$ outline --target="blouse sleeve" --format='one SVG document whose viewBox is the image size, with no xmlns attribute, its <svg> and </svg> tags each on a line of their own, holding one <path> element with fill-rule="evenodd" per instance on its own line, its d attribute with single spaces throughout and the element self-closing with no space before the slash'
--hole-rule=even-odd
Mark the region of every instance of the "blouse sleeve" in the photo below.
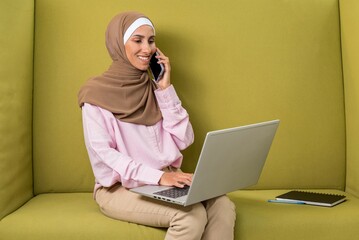
<svg viewBox="0 0 359 240">
<path fill-rule="evenodd" d="M 116 142 L 114 136 L 114 132 L 110 121 L 115 121 L 115 118 L 111 119 L 104 114 L 99 107 L 93 106 L 89 104 L 85 104 L 82 108 L 82 112 L 84 133 L 85 143 L 96 180 L 103 186 L 108 187 L 112 185 L 116 182 L 121 182 L 123 186 L 131 188 L 139 185 L 148 184 L 158 184 L 163 172 L 159 170 L 151 168 L 141 163 L 137 163 L 130 157 L 120 152 L 116 148 Z"/>
<path fill-rule="evenodd" d="M 186 110 L 182 106 L 181 102 L 172 84 L 171 86 L 163 90 L 157 89 L 155 93 L 163 118 L 163 128 L 172 135 L 173 138 L 179 149 L 182 150 L 186 148 L 193 143 L 194 139 L 194 135 L 192 126 L 189 120 L 189 116 Z"/>
</svg>

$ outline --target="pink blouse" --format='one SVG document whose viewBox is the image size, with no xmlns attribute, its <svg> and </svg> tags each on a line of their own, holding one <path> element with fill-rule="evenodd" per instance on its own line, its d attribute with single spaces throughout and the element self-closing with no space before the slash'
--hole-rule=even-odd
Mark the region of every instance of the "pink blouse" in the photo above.
<svg viewBox="0 0 359 240">
<path fill-rule="evenodd" d="M 152 126 L 147 126 L 123 122 L 114 117 L 112 113 L 97 106 L 85 103 L 82 109 L 83 124 L 85 143 L 96 180 L 95 191 L 99 186 L 109 187 L 117 182 L 121 182 L 124 187 L 131 188 L 146 184 L 152 184 L 157 185 L 163 173 L 162 169 L 168 166 L 179 168 L 181 165 L 183 157 L 180 151 L 192 144 L 194 139 L 193 129 L 190 123 L 188 113 L 182 106 L 173 86 L 172 85 L 164 90 L 157 89 L 155 93 L 159 106 L 163 116 L 162 120 Z"/>
</svg>

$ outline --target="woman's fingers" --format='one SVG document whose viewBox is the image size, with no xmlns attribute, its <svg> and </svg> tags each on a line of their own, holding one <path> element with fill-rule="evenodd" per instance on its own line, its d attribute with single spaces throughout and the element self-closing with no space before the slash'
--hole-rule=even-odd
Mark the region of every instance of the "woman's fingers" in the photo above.
<svg viewBox="0 0 359 240">
<path fill-rule="evenodd" d="M 162 176 L 159 183 L 161 185 L 170 186 L 183 187 L 186 185 L 191 185 L 193 175 L 191 174 L 179 172 L 165 172 Z"/>
</svg>

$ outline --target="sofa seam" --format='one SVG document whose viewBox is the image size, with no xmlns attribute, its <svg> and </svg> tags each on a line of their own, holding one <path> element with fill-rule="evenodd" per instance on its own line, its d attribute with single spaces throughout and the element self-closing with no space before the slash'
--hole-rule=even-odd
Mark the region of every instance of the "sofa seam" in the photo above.
<svg viewBox="0 0 359 240">
<path fill-rule="evenodd" d="M 344 114 L 343 112 L 344 118 L 344 140 L 345 152 L 344 161 L 345 165 L 344 174 L 344 183 L 343 181 L 344 187 L 344 191 L 347 191 L 347 153 L 348 149 L 347 144 L 347 119 L 346 102 L 345 81 L 344 65 L 343 50 L 343 37 L 342 26 L 341 1 L 343 0 L 338 0 L 338 5 L 339 25 L 339 36 L 340 46 L 341 68 L 343 96 L 343 100 Z"/>
</svg>

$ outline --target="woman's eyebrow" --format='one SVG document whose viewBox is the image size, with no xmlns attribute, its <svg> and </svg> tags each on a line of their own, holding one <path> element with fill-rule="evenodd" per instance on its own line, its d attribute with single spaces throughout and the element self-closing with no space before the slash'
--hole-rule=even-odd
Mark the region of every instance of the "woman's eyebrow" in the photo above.
<svg viewBox="0 0 359 240">
<path fill-rule="evenodd" d="M 137 37 L 144 38 L 144 36 L 139 34 L 134 34 L 136 35 L 132 35 L 132 37 Z"/>
<path fill-rule="evenodd" d="M 139 34 L 135 34 L 130 37 L 134 37 L 145 38 L 145 36 Z M 156 36 L 154 35 L 153 35 L 148 38 L 153 38 Z"/>
</svg>

